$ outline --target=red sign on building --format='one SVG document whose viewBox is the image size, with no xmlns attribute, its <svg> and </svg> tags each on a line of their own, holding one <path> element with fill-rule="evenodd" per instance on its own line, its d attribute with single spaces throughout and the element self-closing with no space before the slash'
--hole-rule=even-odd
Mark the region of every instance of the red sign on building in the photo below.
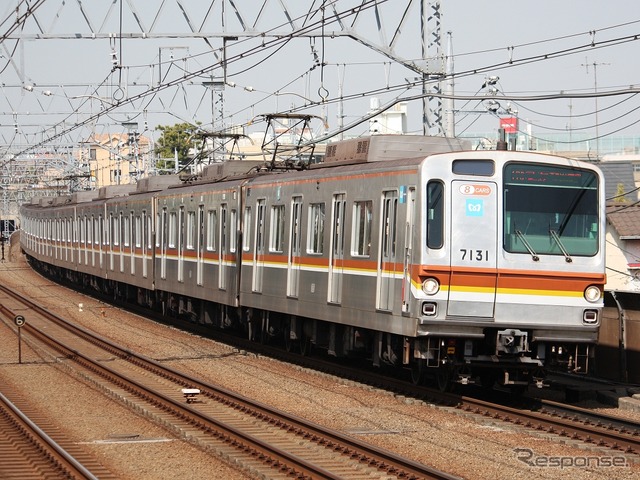
<svg viewBox="0 0 640 480">
<path fill-rule="evenodd" d="M 518 121 L 517 117 L 506 117 L 504 118 L 500 118 L 500 128 L 504 130 L 507 134 L 517 133 L 518 129 Z"/>
</svg>

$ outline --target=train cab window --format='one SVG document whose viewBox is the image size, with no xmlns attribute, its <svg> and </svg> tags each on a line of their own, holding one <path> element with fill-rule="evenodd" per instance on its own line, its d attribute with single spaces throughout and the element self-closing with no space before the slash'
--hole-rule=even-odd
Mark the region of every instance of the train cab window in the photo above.
<svg viewBox="0 0 640 480">
<path fill-rule="evenodd" d="M 426 222 L 427 230 L 426 234 L 427 240 L 427 247 L 431 249 L 438 249 L 443 247 L 444 243 L 444 204 L 443 200 L 444 192 L 444 186 L 442 182 L 438 181 L 430 181 L 427 185 L 427 203 L 426 207 L 427 213 L 427 218 Z"/>
<path fill-rule="evenodd" d="M 270 235 L 269 250 L 272 252 L 283 252 L 284 243 L 285 221 L 285 205 L 277 205 L 271 207 Z"/>
<path fill-rule="evenodd" d="M 452 166 L 452 173 L 459 175 L 491 176 L 495 174 L 495 164 L 493 160 L 479 160 L 461 159 L 459 160 L 454 160 Z"/>
<path fill-rule="evenodd" d="M 507 252 L 535 255 L 562 255 L 569 259 L 573 256 L 590 256 L 598 253 L 599 221 L 598 179 L 594 172 L 577 168 L 536 164 L 524 164 L 511 163 L 504 168 L 504 247 Z"/>
<path fill-rule="evenodd" d="M 324 231 L 325 211 L 325 203 L 313 203 L 309 205 L 309 214 L 307 238 L 307 252 L 311 254 L 322 254 L 323 252 Z"/>
<path fill-rule="evenodd" d="M 371 244 L 372 213 L 373 207 L 373 201 L 355 201 L 353 208 L 352 239 L 352 256 L 362 256 L 366 257 L 370 256 Z"/>
</svg>

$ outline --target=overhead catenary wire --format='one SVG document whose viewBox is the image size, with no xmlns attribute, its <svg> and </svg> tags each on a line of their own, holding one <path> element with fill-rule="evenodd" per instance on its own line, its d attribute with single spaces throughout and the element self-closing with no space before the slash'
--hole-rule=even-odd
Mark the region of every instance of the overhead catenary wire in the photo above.
<svg viewBox="0 0 640 480">
<path fill-rule="evenodd" d="M 355 94 L 342 97 L 339 99 L 336 97 L 323 99 L 325 104 L 334 103 L 337 101 L 347 101 L 363 97 L 363 96 L 392 91 L 401 92 L 398 94 L 406 93 L 407 85 L 398 85 L 389 87 L 370 90 L 366 92 L 358 92 Z M 127 103 L 129 103 L 140 100 L 145 102 L 146 106 L 150 105 L 153 98 L 157 96 L 161 89 L 171 88 L 173 86 L 179 86 L 175 83 L 168 82 L 158 86 L 158 88 L 151 88 L 142 94 L 131 98 L 130 102 L 128 98 L 122 102 L 118 102 L 118 108 Z M 260 51 L 262 47 L 245 51 L 228 59 L 228 64 L 244 59 L 251 55 Z M 495 64 L 488 67 L 483 67 L 470 70 L 456 74 L 455 78 L 460 78 L 464 75 L 475 75 L 482 69 L 489 71 L 495 67 Z M 557 50 L 540 57 L 534 61 L 544 61 L 556 55 L 561 50 Z M 215 65 L 210 67 L 201 69 L 200 76 L 205 75 L 220 67 L 220 65 Z M 273 47 L 282 48 L 283 43 L 277 43 L 275 40 L 272 44 L 266 43 L 265 47 L 269 48 Z M 299 32 L 294 32 L 285 40 L 288 42 L 298 34 L 309 32 L 312 30 L 301 31 Z M 404 97 L 398 96 L 399 101 L 404 101 L 407 99 L 415 99 L 423 97 Z M 592 42 L 588 47 L 593 48 L 598 47 L 602 42 Z M 511 63 L 511 65 L 526 61 L 523 59 L 514 59 Z M 263 60 L 241 71 L 247 71 L 263 62 Z M 101 115 L 108 116 L 111 110 L 109 109 Z M 191 79 L 197 78 L 193 75 L 188 73 L 187 77 Z M 586 44 L 573 48 L 586 48 Z M 78 127 L 88 124 L 78 122 Z M 568 95 L 563 98 L 578 98 Z M 544 40 L 546 41 L 534 42 L 535 43 L 543 43 L 551 40 Z M 627 40 L 629 41 L 635 41 L 638 37 Z M 87 122 L 98 120 L 100 116 Z M 366 121 L 366 118 L 362 117 L 361 122 Z M 575 34 L 574 36 L 585 35 L 583 34 Z M 335 6 L 336 2 L 330 2 Z M 374 4 L 368 2 L 370 6 Z M 324 1 L 323 5 L 328 3 Z M 464 97 L 455 97 L 457 99 Z M 317 21 L 314 25 L 318 25 Z M 324 21 L 320 24 L 324 25 Z M 573 53 L 579 50 L 574 50 Z M 232 74 L 237 74 L 237 71 Z M 181 84 L 180 88 L 184 87 Z"/>
</svg>

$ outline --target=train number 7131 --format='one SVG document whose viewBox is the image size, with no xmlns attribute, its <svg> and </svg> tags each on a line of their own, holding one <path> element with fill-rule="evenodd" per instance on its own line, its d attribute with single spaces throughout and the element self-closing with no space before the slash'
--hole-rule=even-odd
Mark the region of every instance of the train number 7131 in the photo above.
<svg viewBox="0 0 640 480">
<path fill-rule="evenodd" d="M 474 261 L 489 261 L 489 255 L 488 250 L 470 249 L 460 249 L 461 255 L 461 260 Z"/>
</svg>

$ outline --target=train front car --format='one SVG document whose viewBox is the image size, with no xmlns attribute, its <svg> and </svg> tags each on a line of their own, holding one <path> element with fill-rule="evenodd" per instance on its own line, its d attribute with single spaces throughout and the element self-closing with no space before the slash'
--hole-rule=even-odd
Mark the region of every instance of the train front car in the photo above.
<svg viewBox="0 0 640 480">
<path fill-rule="evenodd" d="M 414 269 L 413 290 L 416 296 L 418 317 L 412 369 L 414 381 L 420 381 L 427 371 L 437 372 L 439 386 L 445 389 L 456 383 L 469 383 L 479 379 L 486 386 L 501 385 L 520 391 L 532 383 L 542 387 L 546 373 L 551 370 L 579 373 L 587 373 L 599 327 L 605 278 L 604 218 L 604 182 L 600 171 L 593 165 L 547 155 L 508 151 L 448 153 L 427 158 L 421 166 L 421 188 L 425 195 L 420 216 L 424 221 L 415 249 L 422 254 Z"/>
</svg>

